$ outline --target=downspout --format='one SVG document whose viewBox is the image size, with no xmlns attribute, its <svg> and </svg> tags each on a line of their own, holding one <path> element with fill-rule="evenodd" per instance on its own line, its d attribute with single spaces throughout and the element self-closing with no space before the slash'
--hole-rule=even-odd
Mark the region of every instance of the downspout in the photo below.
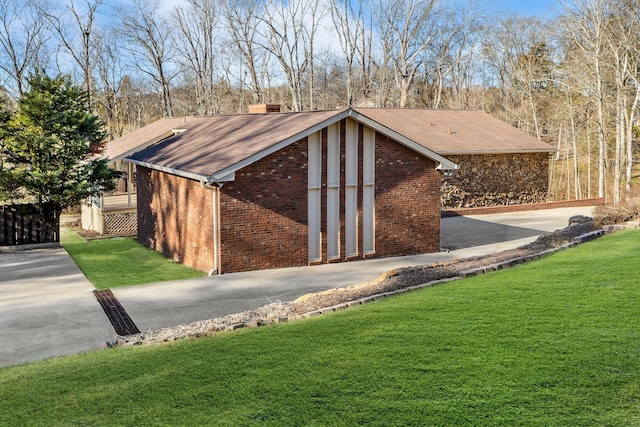
<svg viewBox="0 0 640 427">
<path fill-rule="evenodd" d="M 220 249 L 221 245 L 220 238 L 220 191 L 223 184 L 219 183 L 213 188 L 213 200 L 212 202 L 213 206 L 212 210 L 213 226 L 213 237 L 214 243 L 213 247 L 214 267 L 209 273 L 209 275 L 218 274 L 222 273 L 221 264 Z"/>
<path fill-rule="evenodd" d="M 132 196 L 134 184 L 133 183 L 134 172 L 133 171 L 133 164 L 127 161 L 128 169 L 127 191 L 128 197 L 128 203 L 127 207 L 130 208 L 132 207 Z"/>
<path fill-rule="evenodd" d="M 203 188 L 211 190 L 212 194 L 212 224 L 213 252 L 212 267 L 207 274 L 210 276 L 222 273 L 221 272 L 220 263 L 220 234 L 219 230 L 220 226 L 220 189 L 223 185 L 219 183 L 211 183 L 204 181 L 199 182 Z"/>
</svg>

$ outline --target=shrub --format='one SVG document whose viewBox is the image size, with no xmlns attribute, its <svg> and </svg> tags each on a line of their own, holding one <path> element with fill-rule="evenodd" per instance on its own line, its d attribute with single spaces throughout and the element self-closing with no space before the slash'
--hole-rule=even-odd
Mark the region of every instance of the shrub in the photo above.
<svg viewBox="0 0 640 427">
<path fill-rule="evenodd" d="M 628 204 L 630 205 L 607 206 L 598 206 L 593 209 L 593 219 L 598 226 L 620 224 L 640 218 L 640 204 Z"/>
</svg>

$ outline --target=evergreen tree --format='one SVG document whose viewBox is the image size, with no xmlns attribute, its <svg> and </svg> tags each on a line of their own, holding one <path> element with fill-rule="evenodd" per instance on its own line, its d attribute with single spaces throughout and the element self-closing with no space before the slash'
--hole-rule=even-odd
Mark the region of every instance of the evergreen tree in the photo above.
<svg viewBox="0 0 640 427">
<path fill-rule="evenodd" d="M 53 209 L 57 212 L 86 198 L 114 188 L 117 172 L 108 167 L 107 159 L 100 156 L 103 149 L 106 135 L 99 118 L 88 111 L 88 95 L 84 90 L 72 84 L 69 76 L 48 77 L 42 73 L 36 73 L 28 79 L 29 91 L 24 93 L 15 112 L 11 114 L 2 127 L 2 155 L 0 161 L 0 196 L 8 196 L 14 201 L 26 201 L 38 204 L 42 230 L 46 227 L 45 209 Z M 49 224 L 56 229 L 57 224 Z"/>
<path fill-rule="evenodd" d="M 7 124 L 10 117 L 10 111 L 8 107 L 8 102 L 6 97 L 3 93 L 0 97 L 0 202 L 9 199 L 13 191 L 12 191 L 7 182 L 6 186 L 2 180 L 6 155 L 7 150 L 5 140 Z"/>
</svg>

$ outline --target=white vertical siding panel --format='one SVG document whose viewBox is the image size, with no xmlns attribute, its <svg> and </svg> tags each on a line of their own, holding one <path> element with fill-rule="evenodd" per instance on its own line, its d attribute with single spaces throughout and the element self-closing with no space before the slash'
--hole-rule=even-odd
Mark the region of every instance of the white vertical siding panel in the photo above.
<svg viewBox="0 0 640 427">
<path fill-rule="evenodd" d="M 322 259 L 321 244 L 321 183 L 322 161 L 321 138 L 320 132 L 316 132 L 308 137 L 308 219 L 308 257 L 309 261 L 316 261 Z"/>
<path fill-rule="evenodd" d="M 336 123 L 327 127 L 327 199 L 326 203 L 327 209 L 327 258 L 330 259 L 340 257 L 340 124 Z"/>
<path fill-rule="evenodd" d="M 365 126 L 363 134 L 363 207 L 363 227 L 362 231 L 363 235 L 363 247 L 362 249 L 364 254 L 370 254 L 375 252 L 375 131 Z"/>
<path fill-rule="evenodd" d="M 345 162 L 345 175 L 346 179 L 345 198 L 345 252 L 346 256 L 357 255 L 358 227 L 358 212 L 357 208 L 358 196 L 358 124 L 352 120 L 346 120 L 346 127 L 345 150 L 346 157 Z"/>
</svg>

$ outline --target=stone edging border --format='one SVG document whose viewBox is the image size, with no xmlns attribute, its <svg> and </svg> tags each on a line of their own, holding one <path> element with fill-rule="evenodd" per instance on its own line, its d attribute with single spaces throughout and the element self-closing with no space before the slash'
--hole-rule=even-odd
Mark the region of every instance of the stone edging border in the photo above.
<svg viewBox="0 0 640 427">
<path fill-rule="evenodd" d="M 606 226 L 601 229 L 597 230 L 575 237 L 573 241 L 565 244 L 557 248 L 550 249 L 534 254 L 468 270 L 460 271 L 458 276 L 426 283 L 396 290 L 373 295 L 361 298 L 357 300 L 342 303 L 332 306 L 285 318 L 252 321 L 252 322 L 229 325 L 226 329 L 231 331 L 246 327 L 254 327 L 277 323 L 282 323 L 309 318 L 316 317 L 321 315 L 343 310 L 350 307 L 364 304 L 388 297 L 432 286 L 507 268 L 542 258 L 549 255 L 592 240 L 613 232 L 630 228 L 638 228 L 640 224 L 635 222 L 631 222 L 624 225 L 616 225 Z"/>
<path fill-rule="evenodd" d="M 550 249 L 534 254 L 507 260 L 497 263 L 472 269 L 460 271 L 459 276 L 463 278 L 469 277 L 494 271 L 500 270 L 542 258 L 559 251 L 593 240 L 606 234 L 605 229 L 600 229 L 575 237 L 573 241 L 560 246 L 556 248 Z"/>
</svg>

